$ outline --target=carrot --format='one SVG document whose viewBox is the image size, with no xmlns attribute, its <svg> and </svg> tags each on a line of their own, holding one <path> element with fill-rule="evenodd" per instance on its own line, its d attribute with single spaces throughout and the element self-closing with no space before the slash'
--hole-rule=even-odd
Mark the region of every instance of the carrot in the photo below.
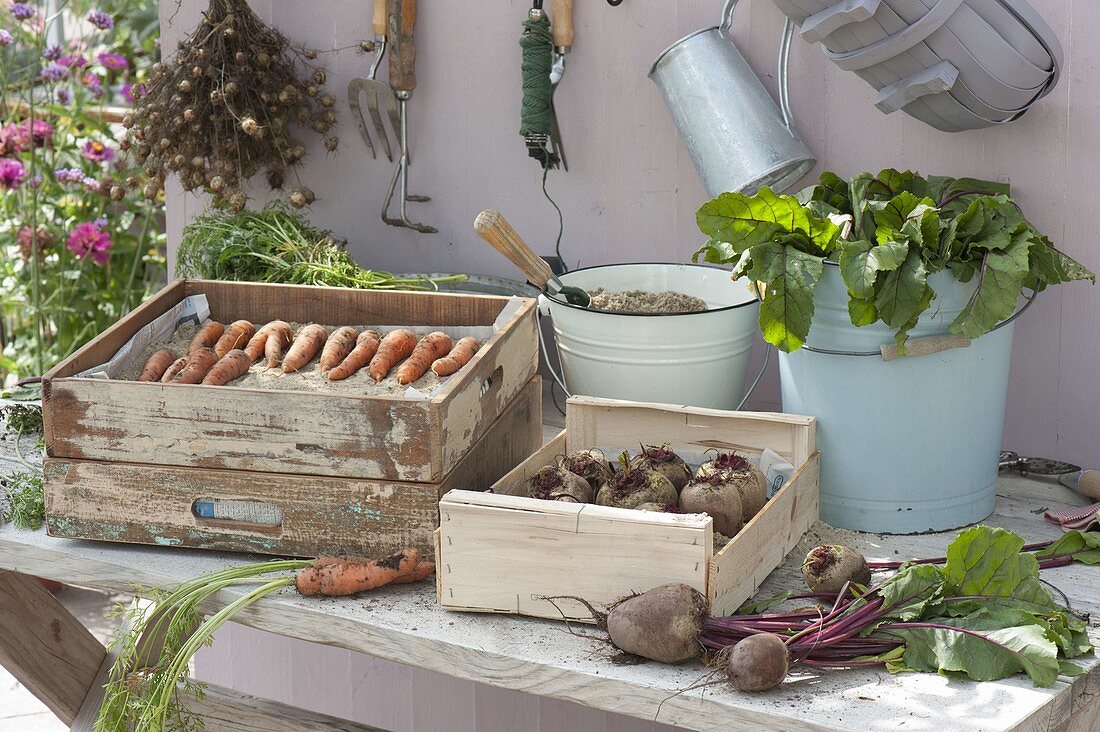
<svg viewBox="0 0 1100 732">
<path fill-rule="evenodd" d="M 399 578 L 413 573 L 421 562 L 421 553 L 417 548 L 409 547 L 380 560 L 360 562 L 340 559 L 334 562 L 326 558 L 319 558 L 313 567 L 300 570 L 297 576 L 296 589 L 304 596 L 322 595 L 327 596 L 347 596 L 383 586 Z"/>
<path fill-rule="evenodd" d="M 288 373 L 300 370 L 307 365 L 322 348 L 326 340 L 327 332 L 324 326 L 316 324 L 310 324 L 300 330 L 293 344 L 283 360 L 282 367 L 283 372 Z"/>
<path fill-rule="evenodd" d="M 220 358 L 226 355 L 229 351 L 242 348 L 248 343 L 255 333 L 255 328 L 252 323 L 246 320 L 239 320 L 234 322 L 227 328 L 214 346 L 214 350 Z"/>
<path fill-rule="evenodd" d="M 176 359 L 176 355 L 173 351 L 166 349 L 161 349 L 152 354 L 144 365 L 141 373 L 136 380 L 139 381 L 154 382 L 160 380 L 163 375 Z"/>
<path fill-rule="evenodd" d="M 410 573 L 396 578 L 389 583 L 392 584 L 401 584 L 412 583 L 421 581 L 435 573 L 436 566 L 432 561 L 421 560 Z"/>
<path fill-rule="evenodd" d="M 273 368 L 281 364 L 286 350 L 293 340 L 293 329 L 286 321 L 276 320 L 264 327 L 270 332 L 264 346 L 264 353 L 267 358 L 267 368 Z"/>
<path fill-rule="evenodd" d="M 221 358 L 210 370 L 201 381 L 203 385 L 223 385 L 247 373 L 252 363 L 247 353 L 240 349 L 232 349 Z"/>
<path fill-rule="evenodd" d="M 429 334 L 420 340 L 412 354 L 400 367 L 397 374 L 398 384 L 409 384 L 421 378 L 435 361 L 444 357 L 452 350 L 453 340 L 444 333 L 437 331 Z"/>
<path fill-rule="evenodd" d="M 173 379 L 171 383 L 199 384 L 219 360 L 213 348 L 205 347 L 191 353 L 186 364 Z"/>
<path fill-rule="evenodd" d="M 319 364 L 322 375 L 326 374 L 345 359 L 357 344 L 357 333 L 354 328 L 346 326 L 336 329 L 329 337 L 323 348 Z"/>
<path fill-rule="evenodd" d="M 369 373 L 376 382 L 381 381 L 398 362 L 408 357 L 414 350 L 417 340 L 415 334 L 409 329 L 399 329 L 389 333 L 381 340 L 378 350 L 371 360 L 369 366 Z"/>
<path fill-rule="evenodd" d="M 368 330 L 358 335 L 354 349 L 334 368 L 328 374 L 329 381 L 343 380 L 352 375 L 369 362 L 378 350 L 380 343 L 380 337 L 378 332 Z"/>
<path fill-rule="evenodd" d="M 448 355 L 435 361 L 432 365 L 432 371 L 441 377 L 448 376 L 458 371 L 471 360 L 480 347 L 479 341 L 472 337 L 462 337 L 455 345 Z"/>
<path fill-rule="evenodd" d="M 188 357 L 185 356 L 178 359 L 171 364 L 162 376 L 160 380 L 163 384 L 172 381 L 177 374 L 185 367 L 188 361 Z"/>
<path fill-rule="evenodd" d="M 219 323 L 215 321 L 211 321 L 202 326 L 190 342 L 188 349 L 188 355 L 202 348 L 213 348 L 224 333 L 224 327 Z"/>
</svg>

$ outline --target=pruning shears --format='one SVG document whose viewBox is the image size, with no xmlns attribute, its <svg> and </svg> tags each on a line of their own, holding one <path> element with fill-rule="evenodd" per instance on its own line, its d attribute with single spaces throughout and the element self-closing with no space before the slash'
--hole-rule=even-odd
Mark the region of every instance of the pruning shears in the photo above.
<svg viewBox="0 0 1100 732">
<path fill-rule="evenodd" d="M 1067 462 L 1035 457 L 1022 457 L 1012 451 L 1002 451 L 999 456 L 999 471 L 1010 470 L 1018 472 L 1024 476 L 1031 474 L 1046 476 L 1058 476 L 1077 472 L 1082 469 L 1078 466 Z"/>
</svg>

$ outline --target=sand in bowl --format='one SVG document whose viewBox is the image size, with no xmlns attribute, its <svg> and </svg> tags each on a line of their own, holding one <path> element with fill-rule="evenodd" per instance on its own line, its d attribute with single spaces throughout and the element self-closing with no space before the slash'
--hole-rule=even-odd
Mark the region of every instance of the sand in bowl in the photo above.
<svg viewBox="0 0 1100 732">
<path fill-rule="evenodd" d="M 284 373 L 280 367 L 268 369 L 263 358 L 251 367 L 248 373 L 230 382 L 226 386 L 266 390 L 286 390 L 331 392 L 337 394 L 352 394 L 372 396 L 402 396 L 410 386 L 426 394 L 447 379 L 460 375 L 461 370 L 452 376 L 441 378 L 429 369 L 425 375 L 411 384 L 403 385 L 398 383 L 396 376 L 400 362 L 393 367 L 387 377 L 379 382 L 374 382 L 365 366 L 347 379 L 331 382 L 320 373 L 319 353 L 304 368 L 296 372 Z M 168 341 L 158 341 L 150 344 L 138 358 L 132 360 L 123 371 L 120 378 L 126 380 L 136 380 L 145 361 L 157 350 L 168 348 L 179 356 L 186 355 L 188 345 L 199 327 L 194 324 L 186 324 L 178 329 Z M 439 328 L 409 328 L 419 337 Z M 390 329 L 382 330 L 374 326 L 354 326 L 358 332 L 372 328 L 383 335 Z M 296 335 L 303 324 L 291 323 Z M 340 326 L 326 326 L 329 335 Z"/>
<path fill-rule="evenodd" d="M 702 312 L 708 309 L 704 301 L 696 297 L 675 291 L 653 292 L 639 290 L 623 291 L 607 291 L 602 288 L 597 288 L 590 293 L 589 309 L 625 313 L 653 313 L 668 314 Z"/>
</svg>

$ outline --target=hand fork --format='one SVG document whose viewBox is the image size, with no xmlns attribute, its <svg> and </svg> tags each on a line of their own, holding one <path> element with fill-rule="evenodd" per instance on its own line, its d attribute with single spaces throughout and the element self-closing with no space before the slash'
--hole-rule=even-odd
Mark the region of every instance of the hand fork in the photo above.
<svg viewBox="0 0 1100 732">
<path fill-rule="evenodd" d="M 389 84 L 376 79 L 376 74 L 387 49 L 386 0 L 375 0 L 372 24 L 376 38 L 375 55 L 367 77 L 354 78 L 349 83 L 347 91 L 348 101 L 359 132 L 373 158 L 377 157 L 368 127 L 363 114 L 360 99 L 361 94 L 366 97 L 368 110 L 387 160 L 393 162 L 393 156 L 387 133 L 383 121 L 380 108 L 384 109 L 396 136 L 400 134 L 400 122 L 395 95 Z"/>
<path fill-rule="evenodd" d="M 431 226 L 413 222 L 407 216 L 407 202 L 428 202 L 430 197 L 408 194 L 408 178 L 409 160 L 407 103 L 416 85 L 415 70 L 415 46 L 413 40 L 413 33 L 416 17 L 416 0 L 387 0 L 387 15 L 389 35 L 393 46 L 389 61 L 389 78 L 398 104 L 400 157 L 392 178 L 382 211 L 382 220 L 389 225 L 410 228 L 422 233 L 436 233 L 437 229 Z M 389 210 L 394 194 L 400 185 L 399 218 L 390 218 Z"/>
</svg>

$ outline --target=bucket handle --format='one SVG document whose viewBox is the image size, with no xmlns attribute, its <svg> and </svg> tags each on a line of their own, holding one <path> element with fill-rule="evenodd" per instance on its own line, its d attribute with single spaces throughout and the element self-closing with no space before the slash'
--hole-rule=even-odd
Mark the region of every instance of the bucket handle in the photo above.
<svg viewBox="0 0 1100 732">
<path fill-rule="evenodd" d="M 949 349 L 969 347 L 971 340 L 964 337 L 953 335 L 934 335 L 911 339 L 909 343 L 912 357 L 927 355 Z M 903 357 L 894 344 L 885 344 L 877 350 L 867 351 L 838 350 L 815 347 L 805 344 L 801 348 L 815 353 L 844 356 L 879 356 L 887 362 Z M 1038 294 L 1038 290 L 1032 290 L 1031 296 L 1026 296 L 1026 302 L 1013 314 L 993 327 L 990 332 L 995 331 L 1011 323 L 1020 316 L 1032 305 Z"/>
<path fill-rule="evenodd" d="M 548 300 L 545 295 L 540 294 L 536 311 L 537 334 L 542 355 L 553 380 L 562 391 L 568 399 L 574 396 L 566 386 L 561 372 L 560 352 L 558 362 L 558 369 L 554 369 L 543 334 L 542 323 L 543 314 L 542 307 L 548 307 Z M 769 363 L 772 348 L 765 341 L 764 345 L 765 350 L 763 363 L 761 369 L 737 406 L 733 411 L 740 411 L 744 406 L 761 381 Z"/>
<path fill-rule="evenodd" d="M 785 126 L 790 134 L 795 135 L 793 127 L 793 117 L 790 106 L 789 95 L 789 61 L 790 51 L 795 25 L 791 19 L 787 18 L 784 27 L 779 50 L 778 65 L 778 86 L 779 106 Z M 719 29 L 724 33 L 729 35 L 733 22 L 733 14 L 740 0 L 726 0 L 722 13 Z"/>
</svg>

